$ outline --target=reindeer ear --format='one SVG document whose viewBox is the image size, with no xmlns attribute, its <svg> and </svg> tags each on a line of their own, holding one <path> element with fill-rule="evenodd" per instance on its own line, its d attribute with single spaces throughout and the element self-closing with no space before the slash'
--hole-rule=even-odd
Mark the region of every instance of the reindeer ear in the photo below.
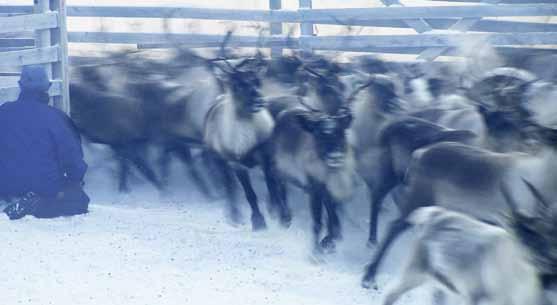
<svg viewBox="0 0 557 305">
<path fill-rule="evenodd" d="M 301 113 L 297 113 L 295 117 L 299 124 L 302 128 L 303 129 L 308 132 L 312 132 L 316 129 L 317 125 L 317 121 L 315 117 L 315 116 L 310 113 L 306 112 L 299 112 Z"/>
</svg>

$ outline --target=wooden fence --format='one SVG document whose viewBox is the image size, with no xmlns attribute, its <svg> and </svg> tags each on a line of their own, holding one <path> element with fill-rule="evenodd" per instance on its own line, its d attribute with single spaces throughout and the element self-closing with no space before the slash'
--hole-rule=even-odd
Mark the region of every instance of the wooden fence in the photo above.
<svg viewBox="0 0 557 305">
<path fill-rule="evenodd" d="M 299 10 L 286 10 L 281 8 L 281 0 L 269 0 L 269 10 L 216 9 L 181 7 L 68 6 L 64 12 L 63 0 L 41 0 L 34 6 L 0 6 L 1 24 L 0 34 L 15 31 L 26 31 L 35 30 L 39 35 L 34 49 L 23 50 L 31 46 L 28 38 L 0 38 L 0 49 L 13 51 L 0 53 L 0 57 L 9 59 L 0 61 L 23 64 L 40 62 L 53 63 L 53 77 L 60 80 L 63 87 L 53 86 L 52 94 L 65 96 L 67 91 L 65 65 L 67 61 L 65 39 L 65 15 L 72 17 L 100 17 L 221 20 L 266 22 L 270 24 L 270 35 L 264 37 L 248 36 L 233 36 L 228 45 L 234 47 L 270 47 L 274 56 L 281 54 L 282 49 L 325 50 L 408 54 L 416 54 L 418 59 L 432 60 L 442 55 L 454 55 L 460 41 L 471 39 L 488 43 L 505 53 L 532 52 L 534 45 L 539 52 L 541 46 L 549 46 L 543 51 L 556 53 L 557 37 L 557 24 L 549 23 L 483 19 L 489 17 L 512 17 L 557 16 L 557 5 L 554 0 L 450 0 L 456 2 L 484 2 L 484 5 L 472 5 L 405 7 L 396 0 L 381 0 L 386 7 L 347 9 L 313 9 L 311 0 L 299 0 Z M 178 44 L 187 47 L 218 47 L 225 36 L 181 33 L 77 32 L 69 31 L 66 38 L 71 43 L 133 44 L 140 48 L 166 48 Z M 415 35 L 371 35 L 317 36 L 314 31 L 314 24 L 400 28 L 414 29 Z M 296 37 L 287 37 L 282 30 L 282 23 L 300 23 L 300 34 Z M 62 102 L 64 108 L 68 110 L 66 102 Z"/>
<path fill-rule="evenodd" d="M 12 38 L 6 38 L 0 39 L 0 47 L 2 51 L 0 55 L 0 69 L 7 69 L 32 64 L 45 64 L 52 83 L 49 93 L 53 105 L 69 113 L 68 63 L 65 0 L 35 0 L 35 5 L 31 7 L 23 7 L 24 11 L 6 12 L 6 7 L 0 8 L 0 33 Z M 17 85 L 18 75 L 17 71 L 10 70 L 1 74 L 0 81 L 0 103 L 16 99 L 19 94 L 19 89 Z M 19 35 L 13 33 L 35 33 L 33 39 L 27 35 L 23 34 L 24 38 L 13 38 Z"/>
</svg>

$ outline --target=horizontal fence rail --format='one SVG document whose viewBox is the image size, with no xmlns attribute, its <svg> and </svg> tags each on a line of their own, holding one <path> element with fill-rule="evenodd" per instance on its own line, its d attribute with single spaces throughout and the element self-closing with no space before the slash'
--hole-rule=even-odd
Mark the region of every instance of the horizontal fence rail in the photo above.
<svg viewBox="0 0 557 305">
<path fill-rule="evenodd" d="M 35 42 L 34 43 L 34 39 L 24 38 L 0 38 L 0 47 L 5 48 L 14 48 L 29 47 L 33 47 Z"/>
<path fill-rule="evenodd" d="M 52 47 L 38 48 L 18 51 L 0 52 L 0 67 L 7 66 L 20 66 L 34 64 L 47 63 L 51 63 L 59 61 L 59 47 L 55 46 L 50 46 Z"/>
<path fill-rule="evenodd" d="M 243 36 L 231 36 L 227 45 L 231 47 L 260 47 L 267 48 L 275 46 L 294 49 L 307 47 L 312 49 L 327 50 L 351 48 L 364 48 L 381 47 L 385 48 L 404 47 L 458 47 L 463 40 L 483 41 L 496 46 L 521 45 L 557 45 L 557 32 L 539 32 L 537 33 L 496 33 L 492 34 L 474 33 L 421 34 L 417 35 L 369 35 L 347 36 L 312 36 L 298 37 L 276 36 L 269 37 Z M 221 45 L 226 35 L 171 34 L 144 33 L 93 32 L 69 32 L 69 40 L 74 42 L 91 43 L 138 44 L 147 47 L 151 44 L 162 46 L 166 45 L 179 44 L 185 47 L 217 47 Z"/>
<path fill-rule="evenodd" d="M 359 26 L 395 27 L 409 28 L 402 20 L 407 19 L 425 19 L 435 29 L 447 29 L 459 20 L 454 18 L 509 17 L 542 16 L 552 16 L 557 15 L 557 5 L 542 4 L 540 5 L 459 6 L 413 7 L 389 7 L 346 9 L 314 9 L 284 10 L 254 10 L 220 9 L 178 7 L 133 7 L 111 6 L 67 6 L 67 17 L 108 17 L 131 18 L 169 18 L 267 22 L 274 23 L 299 23 L 308 22 L 316 24 L 329 24 Z M 519 31 L 543 31 L 548 27 L 554 29 L 557 25 L 539 23 L 487 20 L 482 20 L 470 30 L 479 31 L 490 31 L 489 28 L 495 25 L 501 25 L 496 31 L 516 31 L 507 27 L 515 23 Z M 0 6 L 0 13 L 29 13 L 32 8 L 24 6 Z"/>
<path fill-rule="evenodd" d="M 48 93 L 52 97 L 50 101 L 52 105 L 64 111 L 69 113 L 69 102 L 67 68 L 67 42 L 65 0 L 34 0 L 34 6 L 0 6 L 0 103 L 17 99 L 20 90 L 18 84 L 20 66 L 35 64 L 43 64 L 52 83 Z"/>
<path fill-rule="evenodd" d="M 58 27 L 58 14 L 55 12 L 47 12 L 49 13 L 37 14 L 22 15 L 3 17 L 0 18 L 0 33 L 6 33 L 38 30 L 51 29 Z"/>
<path fill-rule="evenodd" d="M 13 101 L 17 99 L 20 92 L 20 90 L 17 85 L 17 83 L 8 84 L 4 84 L 0 81 L 0 103 L 7 101 Z M 63 86 L 62 81 L 58 80 L 54 80 L 48 92 L 49 96 L 53 97 L 62 95 L 62 90 Z"/>
<path fill-rule="evenodd" d="M 312 24 L 328 24 L 352 26 L 368 26 L 396 28 L 411 28 L 424 34 L 405 35 L 339 36 L 323 36 L 303 35 L 299 37 L 288 37 L 277 34 L 265 37 L 247 36 L 233 36 L 229 44 L 232 47 L 254 47 L 296 49 L 415 54 L 433 53 L 432 58 L 442 54 L 446 55 L 455 54 L 460 42 L 466 40 L 489 43 L 504 53 L 515 53 L 528 51 L 543 51 L 538 48 L 531 48 L 531 45 L 557 45 L 557 24 L 547 23 L 500 20 L 480 20 L 485 17 L 512 17 L 557 16 L 557 0 L 449 0 L 454 2 L 506 3 L 495 5 L 439 6 L 411 7 L 397 6 L 370 8 L 340 9 L 312 9 L 308 6 L 295 10 L 274 9 L 270 10 L 218 9 L 182 7 L 112 6 L 70 6 L 66 8 L 66 15 L 72 17 L 164 18 L 243 21 L 265 22 L 270 24 L 289 23 Z M 206 35 L 198 34 L 98 32 L 68 32 L 68 42 L 80 43 L 136 44 L 140 48 L 165 48 L 177 45 L 194 48 L 219 47 L 224 39 L 224 35 Z M 33 9 L 29 6 L 0 6 L 0 14 L 26 14 Z M 418 22 L 424 26 L 423 30 L 418 30 L 415 26 Z M 521 46 L 520 51 L 508 46 Z M 23 19 L 25 15 L 8 17 Z M 550 49 L 544 49 L 543 52 L 557 52 Z M 431 30 L 449 30 L 438 33 Z M 466 31 L 479 32 L 484 33 L 463 33 Z"/>
<path fill-rule="evenodd" d="M 315 23 L 324 22 L 351 25 L 351 22 L 390 19 L 445 18 L 449 17 L 462 18 L 493 17 L 547 16 L 557 15 L 557 5 L 543 4 L 539 5 L 508 5 L 486 6 L 447 6 L 425 7 L 388 7 L 366 8 L 322 9 L 276 10 L 249 10 L 217 9 L 177 7 L 134 7 L 84 6 L 68 7 L 68 16 L 77 17 L 120 17 L 143 18 L 174 18 L 207 19 L 244 21 L 279 22 L 288 22 L 297 23 L 308 22 Z"/>
<path fill-rule="evenodd" d="M 476 3 L 497 4 L 532 4 L 539 3 L 537 4 L 555 3 L 555 0 L 429 0 L 432 1 L 455 2 L 461 2 Z"/>
</svg>

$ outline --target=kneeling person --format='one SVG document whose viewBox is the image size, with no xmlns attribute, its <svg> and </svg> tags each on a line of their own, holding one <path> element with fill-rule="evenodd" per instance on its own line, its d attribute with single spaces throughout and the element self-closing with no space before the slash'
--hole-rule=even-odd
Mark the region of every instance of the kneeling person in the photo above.
<svg viewBox="0 0 557 305">
<path fill-rule="evenodd" d="M 69 117 L 57 109 L 49 106 L 48 90 L 51 84 L 44 67 L 37 65 L 23 67 L 19 84 L 21 93 L 16 101 L 0 105 L 0 199 L 7 200 L 10 204 L 4 211 L 10 219 L 18 219 L 30 214 L 40 218 L 47 218 L 80 214 L 88 212 L 89 199 L 82 187 L 87 165 L 84 161 L 80 138 Z"/>
</svg>

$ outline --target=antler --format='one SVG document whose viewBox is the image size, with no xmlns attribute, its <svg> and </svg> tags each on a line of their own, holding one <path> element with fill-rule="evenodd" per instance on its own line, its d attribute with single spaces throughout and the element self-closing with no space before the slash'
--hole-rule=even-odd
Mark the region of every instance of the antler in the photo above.
<svg viewBox="0 0 557 305">
<path fill-rule="evenodd" d="M 526 184 L 530 191 L 535 197 L 542 205 L 542 207 L 544 210 L 550 207 L 550 201 L 541 194 L 537 188 L 533 186 L 530 182 L 523 178 L 520 179 Z"/>
<path fill-rule="evenodd" d="M 506 184 L 503 180 L 500 184 L 500 186 L 501 192 L 504 198 L 506 203 L 510 209 L 513 216 L 516 216 L 518 213 L 518 204 L 513 198 Z"/>
</svg>

